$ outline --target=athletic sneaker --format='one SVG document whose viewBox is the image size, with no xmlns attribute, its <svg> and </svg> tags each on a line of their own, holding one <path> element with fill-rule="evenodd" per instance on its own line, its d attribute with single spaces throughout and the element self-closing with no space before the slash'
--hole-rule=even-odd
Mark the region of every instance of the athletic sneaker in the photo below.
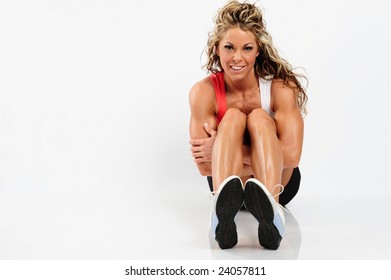
<svg viewBox="0 0 391 280">
<path fill-rule="evenodd" d="M 285 220 L 282 206 L 276 202 L 274 198 L 262 183 L 255 179 L 252 178 L 246 181 L 244 192 L 244 203 L 249 212 L 256 218 L 259 223 L 258 230 L 258 236 L 260 245 L 268 249 L 276 250 L 279 246 L 284 232 Z"/>
<path fill-rule="evenodd" d="M 213 209 L 211 217 L 212 229 L 212 233 L 215 232 L 215 239 L 221 249 L 228 249 L 233 247 L 237 244 L 238 240 L 236 225 L 234 221 L 235 217 L 243 205 L 244 196 L 242 180 L 237 176 L 230 176 L 222 182 L 214 197 Z"/>
</svg>

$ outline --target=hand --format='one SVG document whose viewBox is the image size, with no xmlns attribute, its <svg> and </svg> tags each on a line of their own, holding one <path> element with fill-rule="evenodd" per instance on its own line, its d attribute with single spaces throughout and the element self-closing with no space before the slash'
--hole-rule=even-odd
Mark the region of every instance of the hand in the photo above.
<svg viewBox="0 0 391 280">
<path fill-rule="evenodd" d="M 205 123 L 203 127 L 205 131 L 210 137 L 202 139 L 192 139 L 188 142 L 191 144 L 191 150 L 195 163 L 200 163 L 211 162 L 212 160 L 212 150 L 215 139 L 217 135 L 217 131 L 210 127 L 209 127 L 207 123 Z"/>
</svg>

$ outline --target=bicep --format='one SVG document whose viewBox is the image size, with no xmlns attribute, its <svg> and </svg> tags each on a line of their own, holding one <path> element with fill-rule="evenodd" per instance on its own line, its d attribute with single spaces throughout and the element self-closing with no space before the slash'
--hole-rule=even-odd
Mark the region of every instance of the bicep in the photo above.
<svg viewBox="0 0 391 280">
<path fill-rule="evenodd" d="M 205 131 L 203 127 L 206 122 L 209 126 L 217 131 L 217 123 L 213 109 L 213 102 L 210 98 L 206 92 L 204 93 L 197 91 L 192 90 L 190 93 L 190 121 L 189 130 L 191 139 L 199 139 L 208 138 L 209 136 Z"/>
<path fill-rule="evenodd" d="M 191 113 L 190 120 L 190 125 L 189 129 L 190 133 L 190 138 L 193 139 L 201 139 L 208 138 L 209 136 L 204 129 L 204 124 L 206 123 L 215 130 L 217 126 L 215 117 L 212 115 L 208 115 L 202 116 L 195 114 Z"/>
<path fill-rule="evenodd" d="M 277 93 L 275 97 L 278 104 L 274 117 L 277 129 L 277 133 L 283 153 L 285 165 L 291 167 L 296 167 L 300 159 L 302 150 L 304 129 L 304 122 L 299 108 L 297 105 L 295 95 L 291 90 L 285 88 L 285 89 Z"/>
<path fill-rule="evenodd" d="M 285 111 L 276 112 L 275 116 L 275 120 L 277 128 L 277 132 L 279 140 L 286 145 L 301 147 L 303 141 L 303 137 L 304 127 L 303 120 L 300 111 L 296 110 L 291 110 Z"/>
<path fill-rule="evenodd" d="M 203 139 L 211 137 L 205 132 L 204 125 L 207 122 L 209 126 L 215 130 L 217 130 L 217 124 L 214 113 L 213 108 L 213 100 L 211 94 L 214 94 L 214 92 L 203 91 L 196 88 L 196 89 L 193 88 L 190 93 L 190 123 L 189 128 L 190 136 L 191 140 L 198 139 Z M 211 162 L 205 162 L 196 164 L 201 175 L 206 176 L 212 176 L 211 166 Z M 194 146 L 195 144 L 191 144 Z"/>
</svg>

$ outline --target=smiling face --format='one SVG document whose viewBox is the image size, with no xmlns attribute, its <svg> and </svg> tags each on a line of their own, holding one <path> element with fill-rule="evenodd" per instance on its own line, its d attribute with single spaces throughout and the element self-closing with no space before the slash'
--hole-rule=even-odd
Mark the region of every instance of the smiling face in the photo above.
<svg viewBox="0 0 391 280">
<path fill-rule="evenodd" d="M 249 74 L 254 74 L 254 67 L 259 51 L 258 43 L 255 36 L 252 32 L 243 30 L 238 27 L 234 27 L 227 30 L 223 35 L 217 47 L 216 52 L 220 59 L 220 63 L 226 75 L 230 76 L 234 80 L 246 78 Z"/>
</svg>

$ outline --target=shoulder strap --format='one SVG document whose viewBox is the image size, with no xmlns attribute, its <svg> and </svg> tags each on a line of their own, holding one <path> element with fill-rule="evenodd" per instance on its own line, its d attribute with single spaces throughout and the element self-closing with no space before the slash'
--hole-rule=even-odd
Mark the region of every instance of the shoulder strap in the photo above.
<svg viewBox="0 0 391 280">
<path fill-rule="evenodd" d="M 271 107 L 271 103 L 270 105 L 271 99 L 271 87 L 272 79 L 266 79 L 260 78 L 260 83 L 261 101 L 261 105 L 264 110 L 271 116 L 273 117 L 274 116 L 274 112 L 272 112 Z"/>
<path fill-rule="evenodd" d="M 213 84 L 215 92 L 218 109 L 217 107 L 217 115 L 216 115 L 218 123 L 221 121 L 226 111 L 226 94 L 224 80 L 224 72 L 219 72 L 211 75 L 210 78 Z"/>
</svg>

